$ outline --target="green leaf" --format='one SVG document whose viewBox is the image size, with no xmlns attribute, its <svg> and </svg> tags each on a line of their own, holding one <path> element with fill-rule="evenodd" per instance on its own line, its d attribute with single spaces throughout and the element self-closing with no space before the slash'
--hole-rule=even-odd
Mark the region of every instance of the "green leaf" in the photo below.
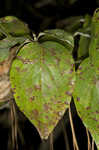
<svg viewBox="0 0 99 150">
<path fill-rule="evenodd" d="M 77 72 L 75 87 L 73 95 L 74 99 L 74 100 L 78 114 L 80 117 L 85 126 L 90 132 L 92 136 L 95 141 L 98 148 L 99 150 L 99 77 L 95 72 L 94 65 L 91 63 L 89 58 L 86 58 L 79 67 L 78 71 Z"/>
<path fill-rule="evenodd" d="M 82 30 L 80 32 L 81 35 L 80 36 L 79 46 L 78 51 L 78 58 L 83 57 L 85 57 L 89 55 L 89 45 L 91 37 L 90 33 L 91 31 L 91 17 L 88 15 L 85 16 L 85 20 Z"/>
<path fill-rule="evenodd" d="M 53 41 L 47 41 L 41 44 L 37 42 L 32 42 L 28 44 L 27 44 L 22 48 L 20 50 L 18 54 L 17 59 L 13 62 L 10 74 L 10 77 L 12 88 L 16 102 L 20 109 L 35 126 L 37 129 L 42 139 L 47 139 L 49 135 L 52 131 L 65 112 L 66 108 L 68 108 L 70 103 L 74 85 L 75 77 L 74 67 L 74 63 L 73 59 L 71 55 L 65 47 L 58 43 Z"/>
<path fill-rule="evenodd" d="M 49 40 L 54 41 L 55 41 L 65 46 L 67 50 L 69 50 L 71 53 L 74 47 L 74 41 L 73 37 L 70 33 L 63 31 L 65 30 L 59 29 L 49 29 L 51 30 L 47 30 L 40 34 L 39 39 L 38 39 L 40 43 L 44 42 L 45 41 L 51 41 Z"/>
<path fill-rule="evenodd" d="M 94 64 L 95 70 L 99 75 L 99 9 L 97 9 L 94 14 L 92 20 L 92 30 L 91 28 L 92 34 L 91 41 L 89 51 L 90 58 L 93 64 Z"/>
<path fill-rule="evenodd" d="M 0 32 L 1 32 L 5 35 L 9 35 L 9 34 L 13 36 L 25 36 L 29 35 L 30 32 L 26 24 L 19 19 L 13 16 L 7 16 L 0 19 Z"/>
<path fill-rule="evenodd" d="M 8 59 L 8 58 L 10 54 L 10 49 L 16 45 L 16 44 L 20 44 L 19 45 L 25 41 L 27 39 L 24 37 L 14 37 L 16 38 L 12 37 L 8 37 L 0 41 L 0 63 Z"/>
</svg>

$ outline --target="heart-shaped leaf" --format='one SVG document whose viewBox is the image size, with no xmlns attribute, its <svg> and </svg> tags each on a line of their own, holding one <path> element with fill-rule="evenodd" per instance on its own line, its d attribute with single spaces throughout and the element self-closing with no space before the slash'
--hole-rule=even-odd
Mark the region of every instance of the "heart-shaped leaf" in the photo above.
<svg viewBox="0 0 99 150">
<path fill-rule="evenodd" d="M 37 129 L 42 139 L 47 139 L 49 135 L 63 115 L 65 111 L 69 106 L 71 99 L 75 78 L 74 67 L 73 63 L 74 64 L 72 56 L 64 46 L 56 42 L 52 41 L 47 41 L 41 44 L 37 42 L 32 42 L 27 44 L 22 48 L 20 50 L 18 54 L 17 59 L 13 62 L 10 74 L 10 78 L 13 91 L 14 91 L 14 95 L 16 102 L 20 109 L 35 126 Z"/>
<path fill-rule="evenodd" d="M 91 63 L 89 58 L 86 58 L 79 67 L 76 78 L 75 89 L 73 94 L 75 103 L 77 110 L 77 111 L 85 126 L 90 132 L 92 136 L 95 141 L 98 148 L 99 150 L 99 77 L 95 72 L 94 65 L 92 64 Z"/>
</svg>

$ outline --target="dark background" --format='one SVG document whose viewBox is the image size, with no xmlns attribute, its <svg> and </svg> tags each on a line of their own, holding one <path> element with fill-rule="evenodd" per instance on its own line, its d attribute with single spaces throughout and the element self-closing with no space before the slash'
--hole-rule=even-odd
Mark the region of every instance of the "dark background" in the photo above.
<svg viewBox="0 0 99 150">
<path fill-rule="evenodd" d="M 30 29 L 32 29 L 33 32 L 38 33 L 46 29 L 52 28 L 56 28 L 56 23 L 60 20 L 64 19 L 70 16 L 78 16 L 88 14 L 92 15 L 95 9 L 99 7 L 99 1 L 97 0 L 83 1 L 85 0 L 75 0 L 75 2 L 74 2 L 70 0 L 0 0 L 0 17 L 11 15 L 15 16 L 21 19 L 28 24 Z M 48 141 L 43 141 L 41 140 L 37 131 L 33 125 L 24 117 L 22 113 L 18 110 L 19 116 L 19 125 L 25 141 L 23 142 L 19 137 L 18 140 L 19 150 L 48 150 L 50 149 L 49 139 Z M 8 150 L 8 145 L 10 138 L 11 134 L 11 130 L 9 116 L 9 110 L 5 109 L 1 111 L 0 112 L 0 150 Z M 87 141 L 86 130 L 77 114 L 75 114 L 74 118 L 73 118 L 75 130 L 80 150 L 87 150 Z M 57 133 L 60 127 L 60 123 L 59 123 L 53 134 L 55 134 L 57 138 L 55 138 L 54 145 L 54 150 L 66 150 L 65 146 L 66 142 L 64 139 L 63 132 L 61 132 L 57 137 Z M 72 135 L 69 120 L 68 122 L 65 126 L 65 131 L 67 128 L 67 132 L 70 148 L 70 150 L 74 149 L 73 148 Z M 68 118 L 68 113 L 65 113 L 66 117 Z M 22 121 L 21 117 L 26 119 Z M 41 145 L 41 149 L 39 147 L 40 143 Z M 11 150 L 10 147 L 9 150 Z"/>
<path fill-rule="evenodd" d="M 98 0 L 85 0 L 87 1 L 81 0 L 0 0 L 0 17 L 8 15 L 14 15 L 21 19 L 29 24 L 30 28 L 36 32 L 38 32 L 42 30 L 46 27 L 47 28 L 55 28 L 55 24 L 57 21 L 70 16 L 75 16 L 84 15 L 87 13 L 92 15 L 94 11 L 99 5 L 99 4 Z"/>
</svg>

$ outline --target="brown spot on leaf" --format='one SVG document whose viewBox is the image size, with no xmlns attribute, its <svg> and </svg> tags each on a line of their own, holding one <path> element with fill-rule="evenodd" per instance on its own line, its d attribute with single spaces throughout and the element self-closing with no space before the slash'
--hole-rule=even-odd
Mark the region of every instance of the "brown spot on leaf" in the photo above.
<svg viewBox="0 0 99 150">
<path fill-rule="evenodd" d="M 21 96 L 17 96 L 17 99 L 21 98 L 19 97 Z"/>
<path fill-rule="evenodd" d="M 25 59 L 20 56 L 15 57 L 20 60 L 25 64 L 34 64 L 37 60 L 36 59 L 34 60 Z"/>
<path fill-rule="evenodd" d="M 62 76 L 66 73 L 63 72 L 65 71 L 61 72 L 61 76 Z"/>
<path fill-rule="evenodd" d="M 43 106 L 46 112 L 47 110 L 47 113 L 50 108 L 48 104 L 44 104 Z"/>
<path fill-rule="evenodd" d="M 20 71 L 20 67 L 16 67 L 16 69 L 19 73 Z"/>
<path fill-rule="evenodd" d="M 54 48 L 51 48 L 49 49 L 52 55 L 52 56 L 56 56 L 56 52 L 55 52 Z"/>
<path fill-rule="evenodd" d="M 69 102 L 66 101 L 65 104 L 68 105 L 69 105 Z"/>
<path fill-rule="evenodd" d="M 60 59 L 61 58 L 56 57 L 56 64 L 59 65 Z"/>
<path fill-rule="evenodd" d="M 72 96 L 72 93 L 69 91 L 64 92 L 67 94 L 65 95 Z"/>
<path fill-rule="evenodd" d="M 69 72 L 70 74 L 74 71 L 72 67 Z"/>
<path fill-rule="evenodd" d="M 31 96 L 33 97 L 29 97 L 31 98 L 29 99 L 31 102 L 35 100 L 35 96 Z"/>
<path fill-rule="evenodd" d="M 99 128 L 99 125 L 97 125 L 97 128 Z"/>
<path fill-rule="evenodd" d="M 84 72 L 80 72 L 80 75 L 84 74 L 82 73 Z"/>
<path fill-rule="evenodd" d="M 99 114 L 99 111 L 96 111 L 96 114 Z"/>
<path fill-rule="evenodd" d="M 79 79 L 84 80 L 84 78 L 80 76 Z"/>
<path fill-rule="evenodd" d="M 17 88 L 12 88 L 13 91 L 17 90 L 15 89 Z"/>
<path fill-rule="evenodd" d="M 85 108 L 88 110 L 91 108 L 89 106 Z"/>
<path fill-rule="evenodd" d="M 94 67 L 93 63 L 92 65 L 91 63 L 91 67 Z"/>
<path fill-rule="evenodd" d="M 61 104 L 63 102 L 60 100 L 58 100 L 57 103 Z"/>
<path fill-rule="evenodd" d="M 79 70 L 83 69 L 81 68 L 83 67 L 79 66 Z"/>
<path fill-rule="evenodd" d="M 77 97 L 77 101 L 80 101 L 80 97 Z"/>
<path fill-rule="evenodd" d="M 54 80 L 54 78 L 55 77 L 51 76 L 51 80 Z"/>
<path fill-rule="evenodd" d="M 46 115 L 45 118 L 48 119 L 49 119 L 48 115 Z"/>
<path fill-rule="evenodd" d="M 37 117 L 39 115 L 39 111 L 36 109 L 35 108 L 32 112 L 35 117 Z"/>
<path fill-rule="evenodd" d="M 37 90 L 41 90 L 41 86 L 39 85 L 34 85 L 34 89 Z"/>
<path fill-rule="evenodd" d="M 95 121 L 97 122 L 99 121 L 95 118 L 91 118 Z"/>
</svg>

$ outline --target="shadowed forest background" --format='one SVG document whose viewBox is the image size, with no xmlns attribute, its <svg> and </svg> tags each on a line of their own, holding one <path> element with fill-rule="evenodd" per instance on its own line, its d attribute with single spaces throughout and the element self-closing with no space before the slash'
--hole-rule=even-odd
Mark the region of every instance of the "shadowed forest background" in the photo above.
<svg viewBox="0 0 99 150">
<path fill-rule="evenodd" d="M 66 19 L 66 17 L 73 16 L 77 16 L 81 15 L 90 14 L 92 15 L 94 11 L 98 6 L 99 4 L 98 0 L 93 0 L 88 3 L 82 0 L 44 0 L 6 0 L 1 0 L 0 3 L 0 17 L 2 17 L 8 15 L 12 15 L 16 16 L 24 21 L 29 24 L 29 26 L 33 31 L 38 32 L 39 32 L 47 28 L 55 28 L 58 21 L 62 19 Z"/>
<path fill-rule="evenodd" d="M 85 16 L 86 14 L 93 15 L 94 10 L 99 7 L 99 1 L 97 0 L 90 0 L 88 4 L 85 0 L 1 0 L 0 3 L 0 19 L 1 17 L 10 16 L 15 16 L 17 17 L 26 23 L 33 32 L 37 34 L 42 31 L 46 29 L 52 29 L 59 28 L 64 29 L 65 24 L 61 21 L 72 16 Z M 18 122 L 24 139 L 23 142 L 19 137 L 18 142 L 19 146 L 19 150 L 50 150 L 50 143 L 49 139 L 46 141 L 42 141 L 40 138 L 38 133 L 36 129 L 25 117 L 19 110 L 17 107 L 17 109 L 19 115 L 18 119 L 19 118 Z M 67 131 L 68 141 L 70 149 L 71 150 L 73 149 L 72 135 L 69 121 L 68 112 L 67 110 L 62 120 L 64 121 L 65 116 L 67 118 L 65 122 L 65 128 L 61 130 L 62 126 L 62 121 L 59 122 L 57 126 L 54 130 L 53 132 L 54 136 L 54 150 L 59 150 L 57 149 L 66 150 L 66 143 L 63 132 Z M 9 149 L 8 140 L 10 144 L 10 136 L 11 132 L 9 116 L 9 109 L 5 108 L 2 110 L 0 110 L 0 150 L 11 150 Z M 76 112 L 73 102 L 72 101 L 72 106 L 74 111 L 73 114 L 73 120 L 78 143 L 80 150 L 86 150 L 87 148 L 87 139 L 86 130 Z M 76 55 L 75 53 L 74 56 Z"/>
</svg>

